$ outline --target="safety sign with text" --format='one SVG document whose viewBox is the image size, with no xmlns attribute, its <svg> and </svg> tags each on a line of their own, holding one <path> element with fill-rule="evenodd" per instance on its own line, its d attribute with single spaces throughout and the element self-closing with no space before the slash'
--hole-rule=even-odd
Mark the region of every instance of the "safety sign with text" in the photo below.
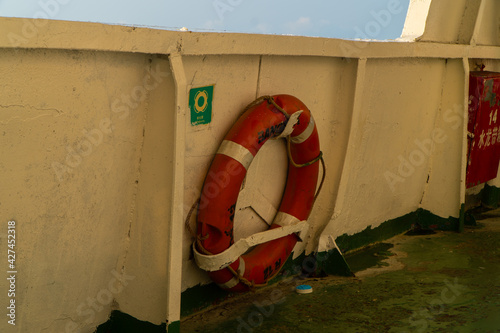
<svg viewBox="0 0 500 333">
<path fill-rule="evenodd" d="M 189 95 L 189 106 L 191 113 L 191 125 L 196 126 L 196 125 L 207 124 L 211 122 L 212 114 L 212 106 L 214 85 L 210 86 L 200 87 L 191 89 Z"/>
</svg>

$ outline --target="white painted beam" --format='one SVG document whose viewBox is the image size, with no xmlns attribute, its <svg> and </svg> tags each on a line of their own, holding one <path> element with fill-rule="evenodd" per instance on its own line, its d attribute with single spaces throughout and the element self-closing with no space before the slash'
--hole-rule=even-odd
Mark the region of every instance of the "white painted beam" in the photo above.
<svg viewBox="0 0 500 333">
<path fill-rule="evenodd" d="M 460 206 L 465 205 L 466 193 L 466 172 L 468 160 L 468 121 L 469 99 L 469 76 L 470 70 L 469 59 L 465 56 L 462 61 L 463 63 L 464 77 L 464 81 L 463 108 L 462 137 L 461 167 L 460 186 Z"/>
<path fill-rule="evenodd" d="M 353 168 L 356 152 L 355 148 L 358 137 L 362 133 L 359 129 L 362 121 L 362 103 L 364 94 L 367 59 L 363 58 L 358 60 L 356 76 L 356 81 L 352 115 L 349 133 L 348 143 L 338 190 L 334 207 L 333 213 L 330 219 L 331 224 L 342 212 L 344 203 L 350 179 L 350 172 Z M 329 251 L 336 247 L 335 241 L 327 234 L 325 234 L 320 237 L 318 248 L 318 252 Z M 327 245 L 327 249 L 323 247 Z"/>
<path fill-rule="evenodd" d="M 485 8 L 485 5 L 486 1 L 484 0 L 479 0 L 481 1 L 474 27 L 470 43 L 473 46 L 475 46 L 477 42 L 477 38 L 480 32 L 481 24 L 483 20 Z"/>
<path fill-rule="evenodd" d="M 175 83 L 176 95 L 175 100 L 176 108 L 176 112 L 173 116 L 175 124 L 172 183 L 172 191 L 171 214 L 170 221 L 165 221 L 168 225 L 168 238 L 165 243 L 168 248 L 167 275 L 167 307 L 166 311 L 167 331 L 169 324 L 180 321 L 180 310 L 182 286 L 181 287 L 182 275 L 182 257 L 184 222 L 184 175 L 185 141 L 186 112 L 188 108 L 187 87 L 187 83 L 182 58 L 179 54 L 172 54 L 169 58 L 172 71 Z"/>
<path fill-rule="evenodd" d="M 427 18 L 432 0 L 411 0 L 409 6 L 404 26 L 400 40 L 413 41 L 422 36 L 425 30 Z"/>
<path fill-rule="evenodd" d="M 11 48 L 85 50 L 155 54 L 165 54 L 178 53 L 185 56 L 190 55 L 204 56 L 209 55 L 258 55 L 311 56 L 349 58 L 385 59 L 389 58 L 421 58 L 460 59 L 466 56 L 488 59 L 500 59 L 500 46 L 482 46 L 472 47 L 468 45 L 428 42 L 407 42 L 361 41 L 293 36 L 260 35 L 231 33 L 205 33 L 156 30 L 148 28 L 136 28 L 90 23 L 57 21 L 39 22 L 46 29 L 40 29 L 36 37 L 28 38 L 21 45 L 11 42 L 11 32 L 21 36 L 25 20 L 13 18 L 0 18 L 0 29 L 10 33 L 0 34 L 0 48 Z M 114 36 L 111 38 L 95 38 L 95 36 Z"/>
</svg>

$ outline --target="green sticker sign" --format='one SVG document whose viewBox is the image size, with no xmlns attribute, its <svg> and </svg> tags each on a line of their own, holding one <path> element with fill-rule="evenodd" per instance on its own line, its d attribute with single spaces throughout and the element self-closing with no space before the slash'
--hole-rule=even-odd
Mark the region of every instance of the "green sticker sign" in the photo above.
<svg viewBox="0 0 500 333">
<path fill-rule="evenodd" d="M 194 126 L 203 124 L 207 124 L 211 122 L 213 95 L 214 85 L 197 88 L 190 89 L 189 98 L 189 107 L 191 111 L 191 125 Z"/>
</svg>

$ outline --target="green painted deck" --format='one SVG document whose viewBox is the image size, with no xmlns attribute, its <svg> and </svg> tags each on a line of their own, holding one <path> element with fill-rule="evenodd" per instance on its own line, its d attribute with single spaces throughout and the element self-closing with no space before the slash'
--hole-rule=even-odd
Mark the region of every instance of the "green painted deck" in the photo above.
<svg viewBox="0 0 500 333">
<path fill-rule="evenodd" d="M 317 277 L 303 280 L 291 277 L 262 289 L 233 297 L 216 306 L 181 320 L 181 332 L 427 332 L 500 332 L 500 209 L 477 216 L 478 226 L 466 226 L 463 233 L 448 231 L 437 231 L 433 234 L 419 235 L 401 235 L 386 241 L 381 245 L 347 256 L 347 260 L 357 277 Z M 294 293 L 294 286 L 305 283 L 312 285 L 315 291 L 311 294 L 301 295 Z"/>
</svg>

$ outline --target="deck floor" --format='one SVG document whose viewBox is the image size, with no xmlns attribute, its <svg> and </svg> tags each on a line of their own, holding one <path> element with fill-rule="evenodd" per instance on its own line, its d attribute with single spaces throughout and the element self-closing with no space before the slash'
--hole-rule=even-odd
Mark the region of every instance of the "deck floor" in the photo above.
<svg viewBox="0 0 500 333">
<path fill-rule="evenodd" d="M 410 332 L 500 332 L 500 209 L 485 214 L 476 226 L 467 227 L 463 233 L 443 232 L 427 235 L 401 235 L 393 238 L 375 248 L 347 257 L 348 262 L 356 273 L 356 278 L 330 277 L 304 279 L 285 279 L 255 292 L 239 295 L 203 312 L 181 320 L 181 332 L 385 332 L 397 333 Z M 294 292 L 296 284 L 310 284 L 314 293 L 301 295 Z"/>
</svg>

